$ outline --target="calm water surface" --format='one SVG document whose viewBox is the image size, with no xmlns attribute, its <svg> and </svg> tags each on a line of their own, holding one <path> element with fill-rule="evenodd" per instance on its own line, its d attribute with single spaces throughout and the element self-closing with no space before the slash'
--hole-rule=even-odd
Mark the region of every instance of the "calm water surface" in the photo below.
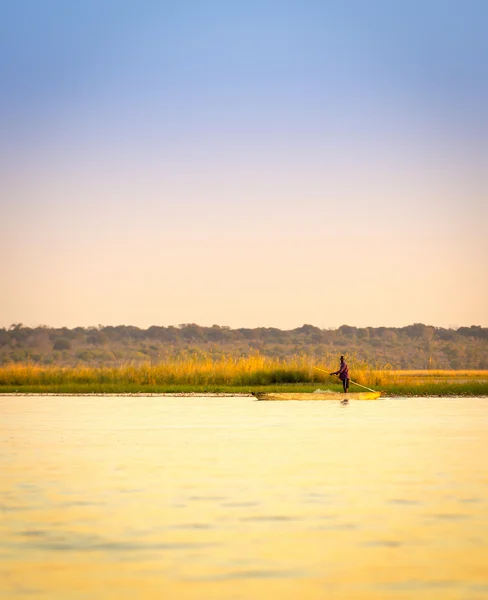
<svg viewBox="0 0 488 600">
<path fill-rule="evenodd" d="M 334 402 L 257 402 L 250 398 L 104 397 L 0 397 L 0 598 L 85 599 L 276 599 L 488 599 L 488 399 L 390 399 L 374 402 L 352 402 L 346 407 Z"/>
</svg>

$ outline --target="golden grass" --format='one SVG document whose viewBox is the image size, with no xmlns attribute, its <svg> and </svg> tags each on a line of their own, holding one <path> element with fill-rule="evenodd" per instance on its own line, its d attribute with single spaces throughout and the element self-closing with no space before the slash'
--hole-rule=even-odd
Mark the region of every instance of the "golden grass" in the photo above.
<svg viewBox="0 0 488 600">
<path fill-rule="evenodd" d="M 394 381 L 406 381 L 410 382 L 414 380 L 424 381 L 437 380 L 453 381 L 458 380 L 488 380 L 488 370 L 391 370 L 391 376 Z"/>
<path fill-rule="evenodd" d="M 43 385 L 69 383 L 122 383 L 144 385 L 178 384 L 211 385 L 258 385 L 276 383 L 314 382 L 321 383 L 337 383 L 339 378 L 327 375 L 339 366 L 307 356 L 298 356 L 285 360 L 273 357 L 267 357 L 256 353 L 245 357 L 226 356 L 215 359 L 209 356 L 199 357 L 188 356 L 155 364 L 124 364 L 114 367 L 106 367 L 41 365 L 30 363 L 11 363 L 0 367 L 0 385 Z M 366 385 L 381 385 L 389 380 L 389 371 L 374 369 L 358 361 L 352 356 L 348 361 L 356 382 Z M 314 367 L 322 368 L 325 373 L 318 370 Z"/>
<path fill-rule="evenodd" d="M 37 386 L 43 389 L 59 386 L 109 386 L 123 391 L 124 386 L 146 388 L 150 386 L 160 389 L 181 385 L 212 388 L 218 386 L 269 386 L 287 384 L 308 384 L 323 388 L 340 385 L 339 378 L 327 374 L 338 369 L 337 364 L 331 360 L 322 360 L 304 355 L 298 355 L 286 360 L 274 357 L 267 357 L 256 353 L 250 356 L 238 357 L 230 355 L 217 358 L 210 356 L 197 357 L 189 355 L 182 358 L 176 358 L 155 364 L 123 364 L 113 367 L 41 365 L 30 363 L 12 363 L 0 366 L 0 388 L 14 388 L 26 386 Z M 408 370 L 403 371 L 372 367 L 352 356 L 347 358 L 352 379 L 356 383 L 373 389 L 388 390 L 408 388 L 413 393 L 422 386 L 450 384 L 473 384 L 486 385 L 488 381 L 488 371 L 462 370 L 434 370 L 430 371 Z"/>
</svg>

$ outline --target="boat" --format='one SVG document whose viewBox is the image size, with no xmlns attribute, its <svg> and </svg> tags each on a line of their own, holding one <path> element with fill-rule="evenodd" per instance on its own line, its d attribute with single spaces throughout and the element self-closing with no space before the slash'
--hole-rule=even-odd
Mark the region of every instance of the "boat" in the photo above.
<svg viewBox="0 0 488 600">
<path fill-rule="evenodd" d="M 255 393 L 254 396 L 259 400 L 271 401 L 298 400 L 316 401 L 323 400 L 334 400 L 338 401 L 349 400 L 375 400 L 381 397 L 381 392 L 360 392 L 342 393 L 330 391 L 331 392 L 324 392 L 319 392 L 303 393 L 293 392 L 277 393 L 271 392 Z"/>
</svg>

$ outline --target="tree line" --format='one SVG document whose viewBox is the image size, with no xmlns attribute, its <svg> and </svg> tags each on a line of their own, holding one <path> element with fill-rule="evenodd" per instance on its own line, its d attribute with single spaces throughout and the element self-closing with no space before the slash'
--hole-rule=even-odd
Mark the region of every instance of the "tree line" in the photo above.
<svg viewBox="0 0 488 600">
<path fill-rule="evenodd" d="M 78 365 L 112 365 L 127 362 L 161 362 L 170 357 L 199 356 L 203 357 L 228 355 L 245 356 L 258 352 L 265 355 L 287 358 L 300 354 L 333 359 L 340 354 L 352 355 L 371 366 L 404 369 L 488 369 L 488 328 L 475 325 L 455 328 L 442 328 L 417 323 L 403 327 L 358 327 L 343 325 L 336 329 L 322 329 L 308 324 L 289 330 L 262 327 L 254 328 L 233 328 L 216 325 L 208 327 L 187 323 L 176 326 L 152 326 L 146 329 L 126 325 L 89 327 L 57 328 L 42 326 L 31 328 L 18 323 L 6 328 L 0 328 L 0 364 L 12 362 L 31 362 L 45 364 Z"/>
</svg>

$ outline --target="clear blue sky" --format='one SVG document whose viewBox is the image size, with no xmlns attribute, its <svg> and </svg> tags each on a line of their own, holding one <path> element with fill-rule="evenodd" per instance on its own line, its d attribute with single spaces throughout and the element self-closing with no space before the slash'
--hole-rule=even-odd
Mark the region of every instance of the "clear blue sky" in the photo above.
<svg viewBox="0 0 488 600">
<path fill-rule="evenodd" d="M 307 322 L 321 327 L 407 324 L 421 322 L 442 326 L 488 323 L 487 244 L 488 94 L 488 3 L 481 0 L 368 1 L 264 0 L 100 1 L 18 0 L 0 6 L 0 206 L 3 235 L 0 241 L 0 275 L 6 289 L 0 300 L 0 327 L 19 321 L 29 325 L 172 324 L 191 322 L 208 325 L 295 327 Z"/>
</svg>

